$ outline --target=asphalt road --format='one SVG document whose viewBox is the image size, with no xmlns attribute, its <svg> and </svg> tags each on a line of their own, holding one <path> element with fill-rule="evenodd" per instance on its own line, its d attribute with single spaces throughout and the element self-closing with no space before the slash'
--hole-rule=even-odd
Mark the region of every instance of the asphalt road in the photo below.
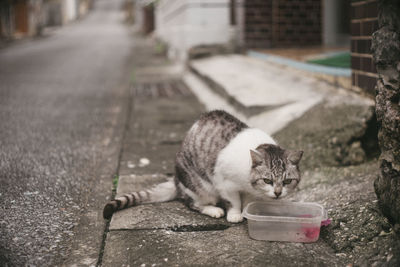
<svg viewBox="0 0 400 267">
<path fill-rule="evenodd" d="M 0 266 L 21 266 L 25 264 L 44 266 L 59 264 L 71 253 L 74 242 L 82 237 L 82 224 L 95 225 L 101 229 L 104 223 L 95 221 L 102 217 L 95 210 L 104 203 L 104 195 L 111 195 L 112 176 L 116 171 L 127 107 L 133 39 L 123 21 L 121 10 L 122 1 L 99 0 L 87 17 L 63 27 L 44 37 L 16 43 L 0 50 Z M 97 249 L 100 241 L 97 237 L 92 248 Z M 96 261 L 93 257 L 86 260 L 88 265 Z M 81 219 L 92 216 L 89 222 Z"/>
</svg>

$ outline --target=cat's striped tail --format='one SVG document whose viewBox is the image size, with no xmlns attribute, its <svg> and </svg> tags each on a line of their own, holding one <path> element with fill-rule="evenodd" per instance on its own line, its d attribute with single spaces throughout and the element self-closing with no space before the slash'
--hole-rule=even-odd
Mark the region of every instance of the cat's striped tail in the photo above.
<svg viewBox="0 0 400 267">
<path fill-rule="evenodd" d="M 118 197 L 106 204 L 103 210 L 103 217 L 106 219 L 110 219 L 115 211 L 121 210 L 129 207 L 141 204 L 147 203 L 166 202 L 175 199 L 177 195 L 177 191 L 175 183 L 173 179 L 169 179 L 168 181 L 158 184 L 149 189 L 144 190 L 125 194 L 122 196 Z"/>
</svg>

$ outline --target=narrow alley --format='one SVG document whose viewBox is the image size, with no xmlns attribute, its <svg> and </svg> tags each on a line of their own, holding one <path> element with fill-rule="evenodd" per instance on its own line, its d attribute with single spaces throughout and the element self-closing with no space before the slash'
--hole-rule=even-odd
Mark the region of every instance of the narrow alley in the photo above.
<svg viewBox="0 0 400 267">
<path fill-rule="evenodd" d="M 22 1 L 17 3 L 10 0 L 0 6 L 0 15 L 9 15 L 11 7 L 43 14 L 58 5 L 59 20 L 75 17 L 56 26 L 36 21 L 37 28 L 17 27 L 5 32 L 4 21 L 19 21 L 13 17 L 0 17 L 0 70 L 0 266 L 240 266 L 400 266 L 399 224 L 389 214 L 399 207 L 397 175 L 394 155 L 398 121 L 398 99 L 391 88 L 398 85 L 398 61 L 390 61 L 398 52 L 398 40 L 387 42 L 389 27 L 381 25 L 400 25 L 392 10 L 400 10 L 397 1 L 350 1 L 312 0 L 308 1 L 220 0 L 205 1 L 189 0 L 82 0 Z M 218 183 L 214 181 L 218 155 L 234 140 L 225 121 L 212 121 L 219 134 L 204 130 L 187 142 L 184 157 L 196 173 L 196 165 L 212 166 L 193 175 L 190 188 L 179 181 L 170 181 L 176 174 L 175 159 L 187 132 L 202 113 L 213 110 L 224 110 L 240 120 L 236 136 L 253 127 L 266 133 L 268 140 L 255 147 L 252 140 L 240 142 L 244 149 L 232 152 Z M 272 218 L 274 227 L 258 228 L 260 234 L 272 233 L 275 238 L 261 240 L 249 232 L 250 219 L 243 214 L 248 201 L 275 201 L 270 216 L 253 212 L 256 219 Z M 320 207 L 318 216 L 306 208 L 293 215 L 284 205 L 308 203 Z M 221 193 L 235 193 L 237 220 L 230 220 L 225 216 L 233 206 Z M 197 153 L 196 146 L 220 147 L 225 146 L 215 153 L 207 152 L 201 160 L 190 155 Z M 279 146 L 275 152 L 266 152 L 253 158 L 253 151 L 262 146 Z M 197 197 L 205 199 L 196 212 L 184 205 Z M 168 188 L 158 191 L 151 187 L 168 180 Z M 264 188 L 280 188 L 270 198 Z M 383 146 L 382 132 L 386 126 L 388 144 Z M 382 69 L 376 68 L 373 61 L 380 56 Z M 234 164 L 247 172 L 232 171 Z M 207 206 L 214 209 L 214 213 L 203 213 Z M 280 194 L 292 186 L 293 194 Z M 378 18 L 378 7 L 387 14 Z M 374 88 L 383 89 L 376 99 Z M 378 52 L 369 49 L 373 41 Z M 263 190 L 252 190 L 256 183 Z M 275 239 L 292 235 L 294 239 Z M 206 137 L 201 141 L 196 137 L 202 134 Z M 391 180 L 383 179 L 386 172 Z"/>
<path fill-rule="evenodd" d="M 101 216 L 97 214 L 107 196 L 111 196 L 112 178 L 116 171 L 121 141 L 129 99 L 130 63 L 133 52 L 133 39 L 123 20 L 121 9 L 123 1 L 104 1 L 97 1 L 94 9 L 87 17 L 58 29 L 43 37 L 18 42 L 0 50 L 0 214 L 0 265 L 20 266 L 26 264 L 38 266 L 51 266 L 63 261 L 75 245 L 82 242 L 86 248 L 85 256 L 87 265 L 96 264 L 105 224 Z"/>
</svg>

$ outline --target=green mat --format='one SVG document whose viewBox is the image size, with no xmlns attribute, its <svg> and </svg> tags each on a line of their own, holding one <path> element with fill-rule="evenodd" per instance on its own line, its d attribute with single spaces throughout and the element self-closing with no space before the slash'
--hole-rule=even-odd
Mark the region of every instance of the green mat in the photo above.
<svg viewBox="0 0 400 267">
<path fill-rule="evenodd" d="M 307 62 L 309 63 L 316 64 L 333 67 L 346 68 L 350 68 L 351 66 L 351 57 L 350 52 L 345 52 L 333 56 L 329 56 L 325 58 L 312 60 L 308 60 Z"/>
</svg>

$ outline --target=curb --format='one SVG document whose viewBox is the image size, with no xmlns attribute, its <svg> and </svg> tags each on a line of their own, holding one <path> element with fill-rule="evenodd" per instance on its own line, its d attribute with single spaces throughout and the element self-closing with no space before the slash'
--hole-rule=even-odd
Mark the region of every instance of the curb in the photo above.
<svg viewBox="0 0 400 267">
<path fill-rule="evenodd" d="M 210 89 L 222 97 L 238 111 L 248 118 L 263 112 L 269 111 L 278 108 L 282 107 L 290 103 L 287 103 L 276 105 L 257 105 L 249 106 L 245 105 L 239 100 L 235 97 L 229 94 L 222 84 L 220 84 L 206 75 L 201 74 L 190 62 L 188 66 L 189 71 L 204 82 Z"/>
</svg>

